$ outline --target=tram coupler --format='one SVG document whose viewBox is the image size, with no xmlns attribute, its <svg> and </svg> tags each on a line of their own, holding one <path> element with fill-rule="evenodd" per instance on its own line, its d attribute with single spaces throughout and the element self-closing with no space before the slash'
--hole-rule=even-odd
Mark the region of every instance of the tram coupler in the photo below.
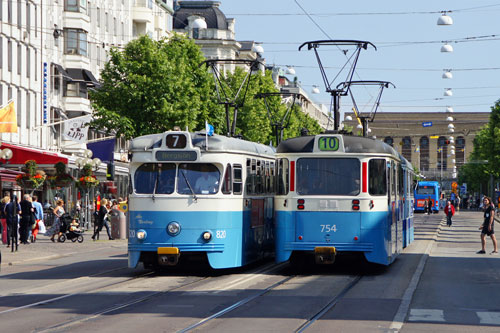
<svg viewBox="0 0 500 333">
<path fill-rule="evenodd" d="M 168 254 L 164 255 L 158 255 L 158 261 L 159 265 L 166 266 L 174 266 L 178 264 L 179 259 L 180 255 L 178 254 Z"/>
<path fill-rule="evenodd" d="M 318 264 L 332 264 L 335 262 L 336 252 L 336 248 L 334 247 L 316 247 L 314 251 L 315 259 L 315 263 Z"/>
</svg>

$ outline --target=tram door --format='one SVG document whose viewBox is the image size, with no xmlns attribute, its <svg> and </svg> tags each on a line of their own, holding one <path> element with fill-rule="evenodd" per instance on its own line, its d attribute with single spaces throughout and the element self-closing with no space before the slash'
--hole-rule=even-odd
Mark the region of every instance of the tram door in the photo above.
<svg viewBox="0 0 500 333">
<path fill-rule="evenodd" d="M 397 244 L 397 180 L 397 171 L 394 160 L 387 163 L 388 168 L 387 173 L 389 186 L 388 187 L 389 191 L 388 196 L 389 205 L 388 210 L 388 224 L 390 227 L 390 237 L 388 247 L 389 252 L 388 255 L 392 255 L 396 252 Z"/>
</svg>

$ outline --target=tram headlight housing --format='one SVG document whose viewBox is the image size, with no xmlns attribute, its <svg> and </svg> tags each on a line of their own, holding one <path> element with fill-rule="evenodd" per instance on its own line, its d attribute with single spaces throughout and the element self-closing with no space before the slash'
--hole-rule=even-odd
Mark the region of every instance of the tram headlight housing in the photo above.
<svg viewBox="0 0 500 333">
<path fill-rule="evenodd" d="M 141 229 L 139 230 L 137 230 L 136 235 L 137 239 L 141 241 L 144 241 L 142 240 L 146 239 L 147 235 L 146 231 Z"/>
<path fill-rule="evenodd" d="M 170 222 L 167 226 L 167 233 L 172 236 L 178 235 L 180 233 L 181 229 L 181 227 L 179 223 L 174 221 L 172 222 Z"/>
<path fill-rule="evenodd" d="M 205 242 L 209 242 L 212 238 L 212 233 L 210 231 L 206 231 L 202 233 L 202 238 Z"/>
</svg>

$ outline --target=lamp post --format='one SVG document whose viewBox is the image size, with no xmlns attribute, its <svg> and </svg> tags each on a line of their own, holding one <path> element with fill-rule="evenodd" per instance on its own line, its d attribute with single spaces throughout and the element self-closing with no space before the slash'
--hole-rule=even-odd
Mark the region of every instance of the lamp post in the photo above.
<svg viewBox="0 0 500 333">
<path fill-rule="evenodd" d="M 101 163 L 101 160 L 98 158 L 91 159 L 93 152 L 87 149 L 82 152 L 83 157 L 78 157 L 75 162 L 76 166 L 81 170 L 85 165 L 90 165 L 94 171 L 98 170 Z M 82 207 L 83 215 L 83 221 L 80 219 L 80 223 L 86 230 L 90 229 L 91 213 L 89 207 L 90 203 L 89 194 L 89 188 L 84 189 L 80 189 L 84 192 Z"/>
</svg>

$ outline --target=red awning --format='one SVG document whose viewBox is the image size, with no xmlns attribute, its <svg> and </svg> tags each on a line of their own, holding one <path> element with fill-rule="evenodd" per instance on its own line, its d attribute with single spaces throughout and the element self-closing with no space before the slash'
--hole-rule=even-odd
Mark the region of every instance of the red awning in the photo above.
<svg viewBox="0 0 500 333">
<path fill-rule="evenodd" d="M 22 174 L 23 173 L 18 171 L 6 169 L 4 168 L 0 168 L 0 180 L 2 181 L 15 182 L 16 176 L 20 174 Z"/>
<path fill-rule="evenodd" d="M 36 148 L 29 148 L 17 146 L 10 144 L 2 143 L 0 148 L 3 149 L 8 148 L 12 150 L 13 154 L 12 158 L 8 161 L 1 159 L 0 160 L 2 163 L 6 163 L 7 166 L 16 165 L 24 165 L 27 160 L 35 160 L 39 166 L 44 166 L 53 167 L 55 163 L 62 162 L 68 165 L 68 158 L 63 155 L 58 153 L 35 149 Z"/>
</svg>

